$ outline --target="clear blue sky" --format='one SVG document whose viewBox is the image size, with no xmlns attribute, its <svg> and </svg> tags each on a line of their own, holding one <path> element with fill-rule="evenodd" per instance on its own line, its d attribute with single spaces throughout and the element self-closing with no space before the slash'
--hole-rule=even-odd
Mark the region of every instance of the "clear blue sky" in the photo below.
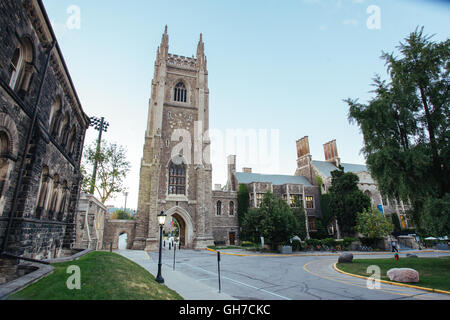
<svg viewBox="0 0 450 320">
<path fill-rule="evenodd" d="M 171 53 L 188 56 L 195 54 L 199 36 L 202 32 L 208 61 L 210 97 L 210 127 L 218 129 L 280 129 L 279 162 L 278 172 L 267 172 L 264 167 L 242 162 L 237 153 L 238 167 L 253 166 L 255 171 L 263 173 L 294 174 L 296 166 L 296 140 L 308 134 L 313 158 L 323 160 L 323 144 L 333 139 L 337 140 L 339 154 L 343 162 L 364 163 L 364 159 L 360 152 L 363 141 L 358 127 L 347 122 L 348 107 L 342 100 L 349 97 L 366 101 L 370 97 L 371 81 L 376 72 L 386 77 L 385 64 L 379 59 L 382 50 L 391 52 L 417 26 L 424 26 L 426 34 L 435 34 L 435 40 L 448 39 L 450 31 L 450 5 L 448 1 L 419 0 L 301 0 L 294 1 L 234 0 L 155 1 L 143 0 L 121 1 L 117 0 L 43 0 L 54 28 L 85 112 L 90 116 L 104 116 L 111 124 L 105 138 L 126 146 L 132 169 L 126 181 L 130 193 L 127 206 L 136 208 L 140 165 L 156 51 L 167 23 L 170 40 L 169 49 Z M 366 9 L 371 5 L 379 6 L 381 14 L 381 29 L 369 29 L 366 24 L 369 16 Z M 72 14 L 66 11 L 72 4 L 80 8 L 80 29 L 67 29 L 67 21 Z M 226 183 L 226 173 L 223 159 L 222 163 L 213 163 L 213 183 Z M 97 132 L 91 129 L 87 133 L 86 144 L 96 139 Z M 110 204 L 123 206 L 124 196 L 118 195 Z"/>
</svg>

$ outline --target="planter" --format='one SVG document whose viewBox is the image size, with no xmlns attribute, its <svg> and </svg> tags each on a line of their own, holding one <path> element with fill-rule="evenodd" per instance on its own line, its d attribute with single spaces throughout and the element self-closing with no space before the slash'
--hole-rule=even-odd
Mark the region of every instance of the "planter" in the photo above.
<svg viewBox="0 0 450 320">
<path fill-rule="evenodd" d="M 280 249 L 280 253 L 283 254 L 292 254 L 292 246 L 281 246 Z"/>
</svg>

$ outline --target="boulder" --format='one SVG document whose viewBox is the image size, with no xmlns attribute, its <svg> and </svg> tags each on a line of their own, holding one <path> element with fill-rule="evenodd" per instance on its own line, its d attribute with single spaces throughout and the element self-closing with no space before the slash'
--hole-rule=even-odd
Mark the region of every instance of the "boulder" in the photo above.
<svg viewBox="0 0 450 320">
<path fill-rule="evenodd" d="M 338 263 L 351 263 L 353 259 L 353 254 L 351 253 L 347 253 L 345 252 L 341 254 L 338 259 Z"/>
<path fill-rule="evenodd" d="M 408 258 L 417 258 L 419 257 L 415 254 L 409 254 L 409 253 L 405 256 Z"/>
<path fill-rule="evenodd" d="M 419 274 L 416 270 L 408 268 L 394 268 L 387 271 L 387 275 L 391 281 L 393 281 L 405 283 L 414 283 L 419 282 Z"/>
</svg>

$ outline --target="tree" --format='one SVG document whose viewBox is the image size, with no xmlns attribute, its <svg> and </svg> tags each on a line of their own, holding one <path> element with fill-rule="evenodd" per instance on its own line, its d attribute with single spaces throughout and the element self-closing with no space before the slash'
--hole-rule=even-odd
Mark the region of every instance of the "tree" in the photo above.
<svg viewBox="0 0 450 320">
<path fill-rule="evenodd" d="M 125 148 L 114 143 L 103 141 L 99 152 L 97 154 L 97 144 L 94 142 L 85 147 L 83 158 L 82 169 L 81 171 L 84 172 L 84 178 L 82 184 L 82 190 L 88 193 L 91 182 L 91 176 L 86 173 L 94 166 L 96 160 L 98 165 L 96 184 L 95 182 L 95 190 L 103 204 L 109 199 L 114 198 L 115 194 L 123 192 L 125 188 L 123 181 L 130 169 L 130 164 L 126 158 L 126 150 Z"/>
<path fill-rule="evenodd" d="M 394 231 L 396 232 L 400 232 L 401 230 L 401 225 L 400 220 L 397 214 L 398 213 L 393 213 L 392 216 L 392 220 L 394 227 Z"/>
<path fill-rule="evenodd" d="M 238 206 L 237 210 L 239 222 L 242 225 L 243 220 L 249 208 L 249 201 L 250 203 L 248 189 L 246 184 L 240 184 L 238 189 L 238 193 L 237 198 Z"/>
<path fill-rule="evenodd" d="M 330 216 L 336 217 L 343 235 L 352 235 L 355 231 L 357 214 L 365 209 L 370 208 L 371 204 L 370 198 L 358 189 L 359 177 L 350 172 L 346 173 L 340 170 L 331 171 L 332 179 L 332 184 L 329 190 L 329 204 Z"/>
<path fill-rule="evenodd" d="M 297 198 L 295 198 L 294 201 L 293 208 L 292 206 L 291 210 L 298 223 L 298 228 L 295 235 L 299 236 L 302 240 L 305 240 L 307 236 L 306 221 L 306 213 L 301 201 Z"/>
<path fill-rule="evenodd" d="M 262 233 L 264 237 L 272 245 L 272 249 L 276 249 L 278 245 L 288 242 L 295 234 L 299 228 L 298 221 L 292 212 L 288 204 L 280 198 L 276 200 L 274 195 L 270 192 L 266 192 L 260 207 L 260 213 L 263 217 L 262 224 Z"/>
<path fill-rule="evenodd" d="M 424 210 L 423 214 L 424 226 L 425 232 L 430 235 L 437 237 L 442 237 L 450 235 L 450 194 L 448 194 L 441 199 L 433 198 L 427 198 L 424 204 Z"/>
<path fill-rule="evenodd" d="M 361 233 L 365 237 L 371 239 L 375 239 L 384 237 L 390 234 L 394 229 L 393 224 L 375 207 L 373 206 L 368 209 L 364 209 L 363 212 L 359 213 L 357 219 L 357 223 L 356 230 Z"/>
<path fill-rule="evenodd" d="M 130 213 L 122 209 L 118 209 L 120 210 L 116 210 L 111 216 L 111 219 L 114 220 L 135 220 L 135 218 L 129 214 Z"/>
<path fill-rule="evenodd" d="M 254 243 L 259 243 L 259 238 L 262 234 L 263 228 L 263 222 L 264 218 L 263 213 L 259 208 L 252 208 L 247 211 L 242 221 L 241 225 L 242 229 L 241 236 L 241 240 L 246 240 L 251 241 Z"/>
<path fill-rule="evenodd" d="M 431 41 L 431 37 L 423 35 L 423 28 L 417 29 L 397 47 L 400 52 L 400 57 L 394 56 L 394 53 L 383 53 L 382 58 L 386 63 L 390 80 L 384 82 L 378 74 L 374 79 L 375 95 L 366 105 L 351 99 L 346 100 L 350 108 L 349 121 L 358 123 L 364 137 L 363 152 L 367 160 L 367 164 L 382 193 L 392 198 L 411 202 L 414 207 L 412 218 L 417 226 L 428 229 L 440 222 L 434 218 L 440 215 L 436 212 L 425 213 L 425 204 L 435 203 L 435 199 L 444 199 L 449 193 L 450 177 L 450 150 L 449 146 L 450 94 L 449 68 L 450 64 L 450 39 L 438 43 Z M 435 210 L 438 206 L 429 205 L 427 210 Z"/>
</svg>

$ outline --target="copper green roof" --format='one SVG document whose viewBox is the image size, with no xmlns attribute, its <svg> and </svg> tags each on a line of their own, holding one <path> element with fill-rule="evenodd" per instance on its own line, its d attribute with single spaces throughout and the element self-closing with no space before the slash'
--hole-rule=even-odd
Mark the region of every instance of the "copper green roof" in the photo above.
<svg viewBox="0 0 450 320">
<path fill-rule="evenodd" d="M 292 184 L 296 184 L 308 186 L 313 186 L 305 177 L 301 176 L 281 175 L 261 174 L 253 173 L 237 172 L 236 177 L 239 183 L 248 184 L 254 182 L 258 182 L 271 183 L 274 185 Z"/>
</svg>

